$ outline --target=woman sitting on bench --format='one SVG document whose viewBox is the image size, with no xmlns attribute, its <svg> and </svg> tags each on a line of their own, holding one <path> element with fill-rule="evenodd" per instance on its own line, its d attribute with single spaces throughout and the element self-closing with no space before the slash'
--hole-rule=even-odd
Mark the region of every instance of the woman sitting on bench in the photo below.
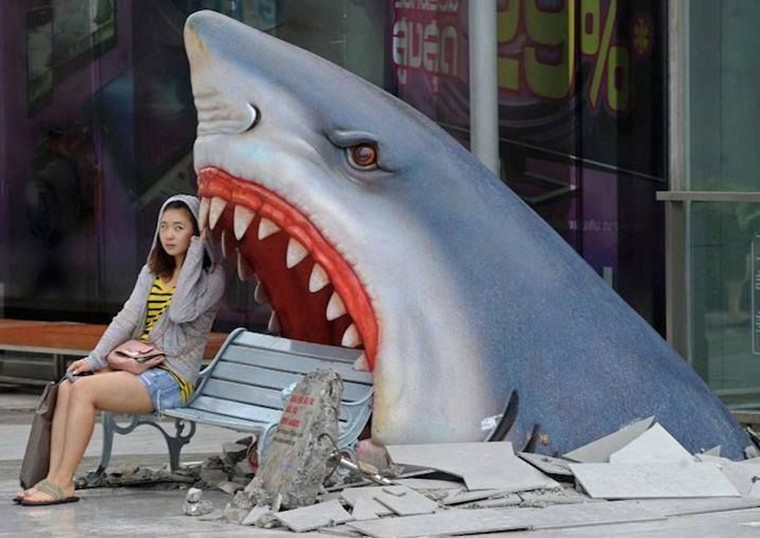
<svg viewBox="0 0 760 538">
<path fill-rule="evenodd" d="M 94 350 L 85 358 L 76 361 L 69 366 L 66 380 L 60 384 L 52 426 L 49 470 L 46 478 L 16 497 L 18 503 L 25 506 L 58 504 L 76 501 L 73 478 L 92 435 L 98 410 L 132 414 L 160 413 L 164 410 L 185 405 L 198 376 L 209 335 L 224 289 L 225 278 L 222 266 L 213 263 L 205 239 L 205 223 L 199 224 L 199 201 L 195 196 L 177 195 L 168 199 L 161 208 L 158 225 L 147 263 L 142 269 L 130 297 L 108 327 Z"/>
</svg>

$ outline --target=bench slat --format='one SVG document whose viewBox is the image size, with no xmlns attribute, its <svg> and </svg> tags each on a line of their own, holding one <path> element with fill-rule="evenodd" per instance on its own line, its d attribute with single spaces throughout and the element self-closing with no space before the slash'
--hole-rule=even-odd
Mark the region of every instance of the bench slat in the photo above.
<svg viewBox="0 0 760 538">
<path fill-rule="evenodd" d="M 279 390 L 288 387 L 294 382 L 299 382 L 304 376 L 303 374 L 282 372 L 264 368 L 223 361 L 220 361 L 210 373 L 210 379 L 216 379 L 249 384 L 257 387 L 264 387 Z M 342 400 L 347 401 L 356 401 L 362 399 L 372 389 L 372 385 L 358 384 L 344 380 L 344 388 Z"/>
<path fill-rule="evenodd" d="M 283 404 L 281 396 L 281 391 L 276 390 L 237 384 L 232 382 L 216 379 L 212 379 L 204 386 L 203 395 L 206 399 L 213 398 L 220 400 L 219 405 L 224 405 L 228 402 L 240 403 L 258 406 L 282 412 L 283 408 Z M 339 420 L 345 421 L 351 419 L 352 411 L 341 405 L 340 411 Z"/>
<path fill-rule="evenodd" d="M 278 423 L 281 415 L 281 411 L 277 410 L 248 405 L 242 403 L 229 401 L 221 401 L 215 398 L 200 395 L 190 404 L 189 408 L 208 412 L 233 418 L 242 419 L 255 422 Z"/>
<path fill-rule="evenodd" d="M 304 356 L 293 357 L 276 351 L 264 349 L 254 349 L 240 346 L 233 344 L 226 349 L 219 362 L 233 362 L 253 366 L 257 366 L 277 371 L 292 372 L 304 374 L 321 368 L 334 370 L 346 381 L 361 383 L 372 384 L 372 373 L 357 371 L 352 368 L 352 364 L 339 361 L 333 361 Z"/>
<path fill-rule="evenodd" d="M 200 410 L 185 408 L 177 408 L 165 411 L 166 416 L 183 419 L 226 428 L 242 432 L 255 432 L 263 430 L 267 425 L 267 423 L 241 420 L 236 418 Z"/>
<path fill-rule="evenodd" d="M 282 395 L 280 390 L 255 386 L 216 379 L 210 379 L 203 387 L 202 396 L 215 398 L 224 401 L 237 402 L 255 406 L 259 406 L 282 411 L 283 407 Z"/>
<path fill-rule="evenodd" d="M 307 357 L 321 357 L 332 362 L 337 361 L 344 361 L 351 364 L 361 355 L 362 351 L 356 349 L 339 347 L 301 342 L 284 338 L 247 331 L 242 331 L 235 339 L 235 344 L 244 345 L 249 347 L 280 351 L 290 355 L 303 355 Z"/>
</svg>

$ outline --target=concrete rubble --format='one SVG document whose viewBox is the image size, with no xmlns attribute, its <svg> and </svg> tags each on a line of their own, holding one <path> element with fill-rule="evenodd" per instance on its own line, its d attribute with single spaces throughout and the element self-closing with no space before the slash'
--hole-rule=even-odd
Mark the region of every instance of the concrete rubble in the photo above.
<svg viewBox="0 0 760 538">
<path fill-rule="evenodd" d="M 259 528 L 261 533 L 309 533 L 313 535 L 395 537 L 545 530 L 624 523 L 661 522 L 684 515 L 719 513 L 760 507 L 760 456 L 737 462 L 721 457 L 719 446 L 691 455 L 652 416 L 560 457 L 515 452 L 509 442 L 387 446 L 389 466 L 382 470 L 357 462 L 338 470 L 334 443 L 342 384 L 337 376 L 322 371 L 295 387 L 284 435 L 276 435 L 254 477 L 249 455 L 255 452 L 255 436 L 222 446 L 222 454 L 176 471 L 131 468 L 101 477 L 103 485 L 157 484 L 161 487 L 190 487 L 181 512 L 200 521 L 218 522 Z M 230 495 L 227 504 L 216 508 L 203 497 L 203 489 L 215 489 Z"/>
<path fill-rule="evenodd" d="M 251 496 L 249 487 L 235 493 L 232 501 L 222 510 L 207 517 L 243 525 L 297 533 L 315 531 L 323 535 L 391 537 L 500 532 L 561 528 L 627 522 L 660 521 L 676 516 L 760 507 L 760 488 L 753 487 L 760 481 L 760 458 L 735 463 L 719 456 L 715 450 L 691 455 L 653 418 L 633 426 L 633 430 L 618 432 L 572 452 L 576 459 L 528 454 L 515 454 L 510 443 L 469 443 L 388 447 L 393 465 L 381 472 L 393 485 L 382 486 L 356 473 L 342 476 L 332 472 L 321 486 L 313 501 L 287 509 L 280 498 Z M 486 483 L 483 473 L 501 477 L 500 487 L 468 487 L 468 482 Z M 607 480 L 587 486 L 589 468 Z M 332 469 L 323 465 L 326 475 Z M 602 487 L 602 496 L 594 491 Z M 482 456 L 493 453 L 488 460 Z"/>
</svg>

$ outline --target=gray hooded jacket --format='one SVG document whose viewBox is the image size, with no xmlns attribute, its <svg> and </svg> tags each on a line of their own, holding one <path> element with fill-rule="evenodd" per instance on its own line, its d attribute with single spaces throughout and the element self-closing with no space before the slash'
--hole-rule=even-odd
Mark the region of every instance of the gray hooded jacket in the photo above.
<svg viewBox="0 0 760 538">
<path fill-rule="evenodd" d="M 149 340 L 165 352 L 166 360 L 164 364 L 177 374 L 192 384 L 197 380 L 209 334 L 220 302 L 224 292 L 225 278 L 222 266 L 214 263 L 207 270 L 203 269 L 204 246 L 199 237 L 193 236 L 177 281 L 174 294 L 168 309 L 160 316 L 149 335 Z M 150 289 L 156 277 L 146 264 L 141 270 L 130 297 L 109 325 L 95 348 L 87 357 L 89 369 L 96 370 L 107 366 L 107 355 L 117 346 L 130 339 L 137 339 L 142 332 L 147 311 L 147 301 Z M 189 207 L 197 222 L 199 218 L 199 200 L 192 195 L 175 195 L 166 200 L 162 206 L 158 219 L 159 224 L 165 207 L 172 201 L 180 201 Z M 159 242 L 157 226 L 152 248 L 156 248 Z"/>
</svg>

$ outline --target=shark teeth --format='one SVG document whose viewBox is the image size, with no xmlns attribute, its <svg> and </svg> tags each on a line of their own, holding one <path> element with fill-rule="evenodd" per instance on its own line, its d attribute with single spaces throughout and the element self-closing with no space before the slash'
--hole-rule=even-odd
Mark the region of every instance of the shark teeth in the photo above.
<svg viewBox="0 0 760 538">
<path fill-rule="evenodd" d="M 309 253 L 305 247 L 295 239 L 291 238 L 288 243 L 286 258 L 286 266 L 289 270 L 294 267 L 304 259 L 306 258 Z"/>
<path fill-rule="evenodd" d="M 229 254 L 230 254 L 236 250 L 235 242 L 228 230 L 223 230 L 221 237 L 221 245 L 223 257 L 227 258 Z"/>
<path fill-rule="evenodd" d="M 258 240 L 262 240 L 280 231 L 282 229 L 270 220 L 266 218 L 261 218 L 260 221 L 257 236 Z"/>
<path fill-rule="evenodd" d="M 254 298 L 258 303 L 262 304 L 269 303 L 270 299 L 264 287 L 262 282 L 258 282 L 255 289 L 254 294 Z"/>
<path fill-rule="evenodd" d="M 354 362 L 352 368 L 357 371 L 369 371 L 369 365 L 365 354 L 363 352 Z"/>
<path fill-rule="evenodd" d="M 309 281 L 309 290 L 311 293 L 315 293 L 323 289 L 326 285 L 330 283 L 329 277 L 323 268 L 319 264 L 315 263 L 312 269 Z"/>
<path fill-rule="evenodd" d="M 276 312 L 273 311 L 270 316 L 268 323 L 268 331 L 273 334 L 280 334 L 281 330 L 278 318 Z"/>
<path fill-rule="evenodd" d="M 211 200 L 209 214 L 209 227 L 213 230 L 227 205 L 227 201 L 220 197 L 213 197 Z"/>
<path fill-rule="evenodd" d="M 261 304 L 269 304 L 271 300 L 254 267 L 241 250 L 243 238 L 247 242 L 253 241 L 248 232 L 251 227 L 256 226 L 256 238 L 260 241 L 282 231 L 281 226 L 263 215 L 257 225 L 253 224 L 259 211 L 242 205 L 235 205 L 233 211 L 232 230 L 224 228 L 221 233 L 221 248 L 225 258 L 235 253 L 237 274 L 241 281 L 251 281 L 256 283 L 254 294 L 255 301 Z M 221 197 L 202 198 L 200 209 L 200 223 L 203 228 L 207 223 L 211 230 L 215 228 L 229 203 Z M 287 269 L 294 269 L 312 254 L 300 241 L 291 235 L 288 239 L 284 262 Z M 308 291 L 315 294 L 332 284 L 330 276 L 322 265 L 314 261 L 309 274 Z M 325 310 L 326 321 L 333 321 L 348 314 L 344 301 L 338 291 L 333 289 Z M 357 348 L 363 345 L 362 337 L 355 323 L 351 319 L 341 338 L 340 345 L 347 348 Z M 273 310 L 267 324 L 268 331 L 272 334 L 279 335 L 282 330 L 277 312 Z M 366 355 L 362 354 L 353 365 L 354 370 L 369 371 Z M 237 244 L 240 240 L 241 246 Z"/>
<path fill-rule="evenodd" d="M 204 196 L 201 201 L 199 213 L 199 228 L 202 229 L 206 228 L 208 221 L 208 217 L 210 204 L 210 200 Z"/>
<path fill-rule="evenodd" d="M 238 251 L 237 254 L 237 270 L 238 276 L 241 281 L 245 281 L 250 280 L 255 277 L 255 273 L 249 262 L 247 260 L 243 255 L 243 254 Z"/>
<path fill-rule="evenodd" d="M 255 216 L 255 212 L 244 206 L 239 205 L 234 208 L 234 234 L 236 239 L 239 240 L 244 236 Z"/>
<path fill-rule="evenodd" d="M 347 313 L 346 312 L 345 306 L 340 296 L 337 292 L 333 292 L 328 303 L 326 311 L 326 318 L 328 321 L 332 321 Z"/>
<path fill-rule="evenodd" d="M 355 324 L 352 323 L 345 331 L 342 338 L 341 345 L 345 347 L 353 348 L 357 347 L 362 344 L 362 341 Z"/>
</svg>

